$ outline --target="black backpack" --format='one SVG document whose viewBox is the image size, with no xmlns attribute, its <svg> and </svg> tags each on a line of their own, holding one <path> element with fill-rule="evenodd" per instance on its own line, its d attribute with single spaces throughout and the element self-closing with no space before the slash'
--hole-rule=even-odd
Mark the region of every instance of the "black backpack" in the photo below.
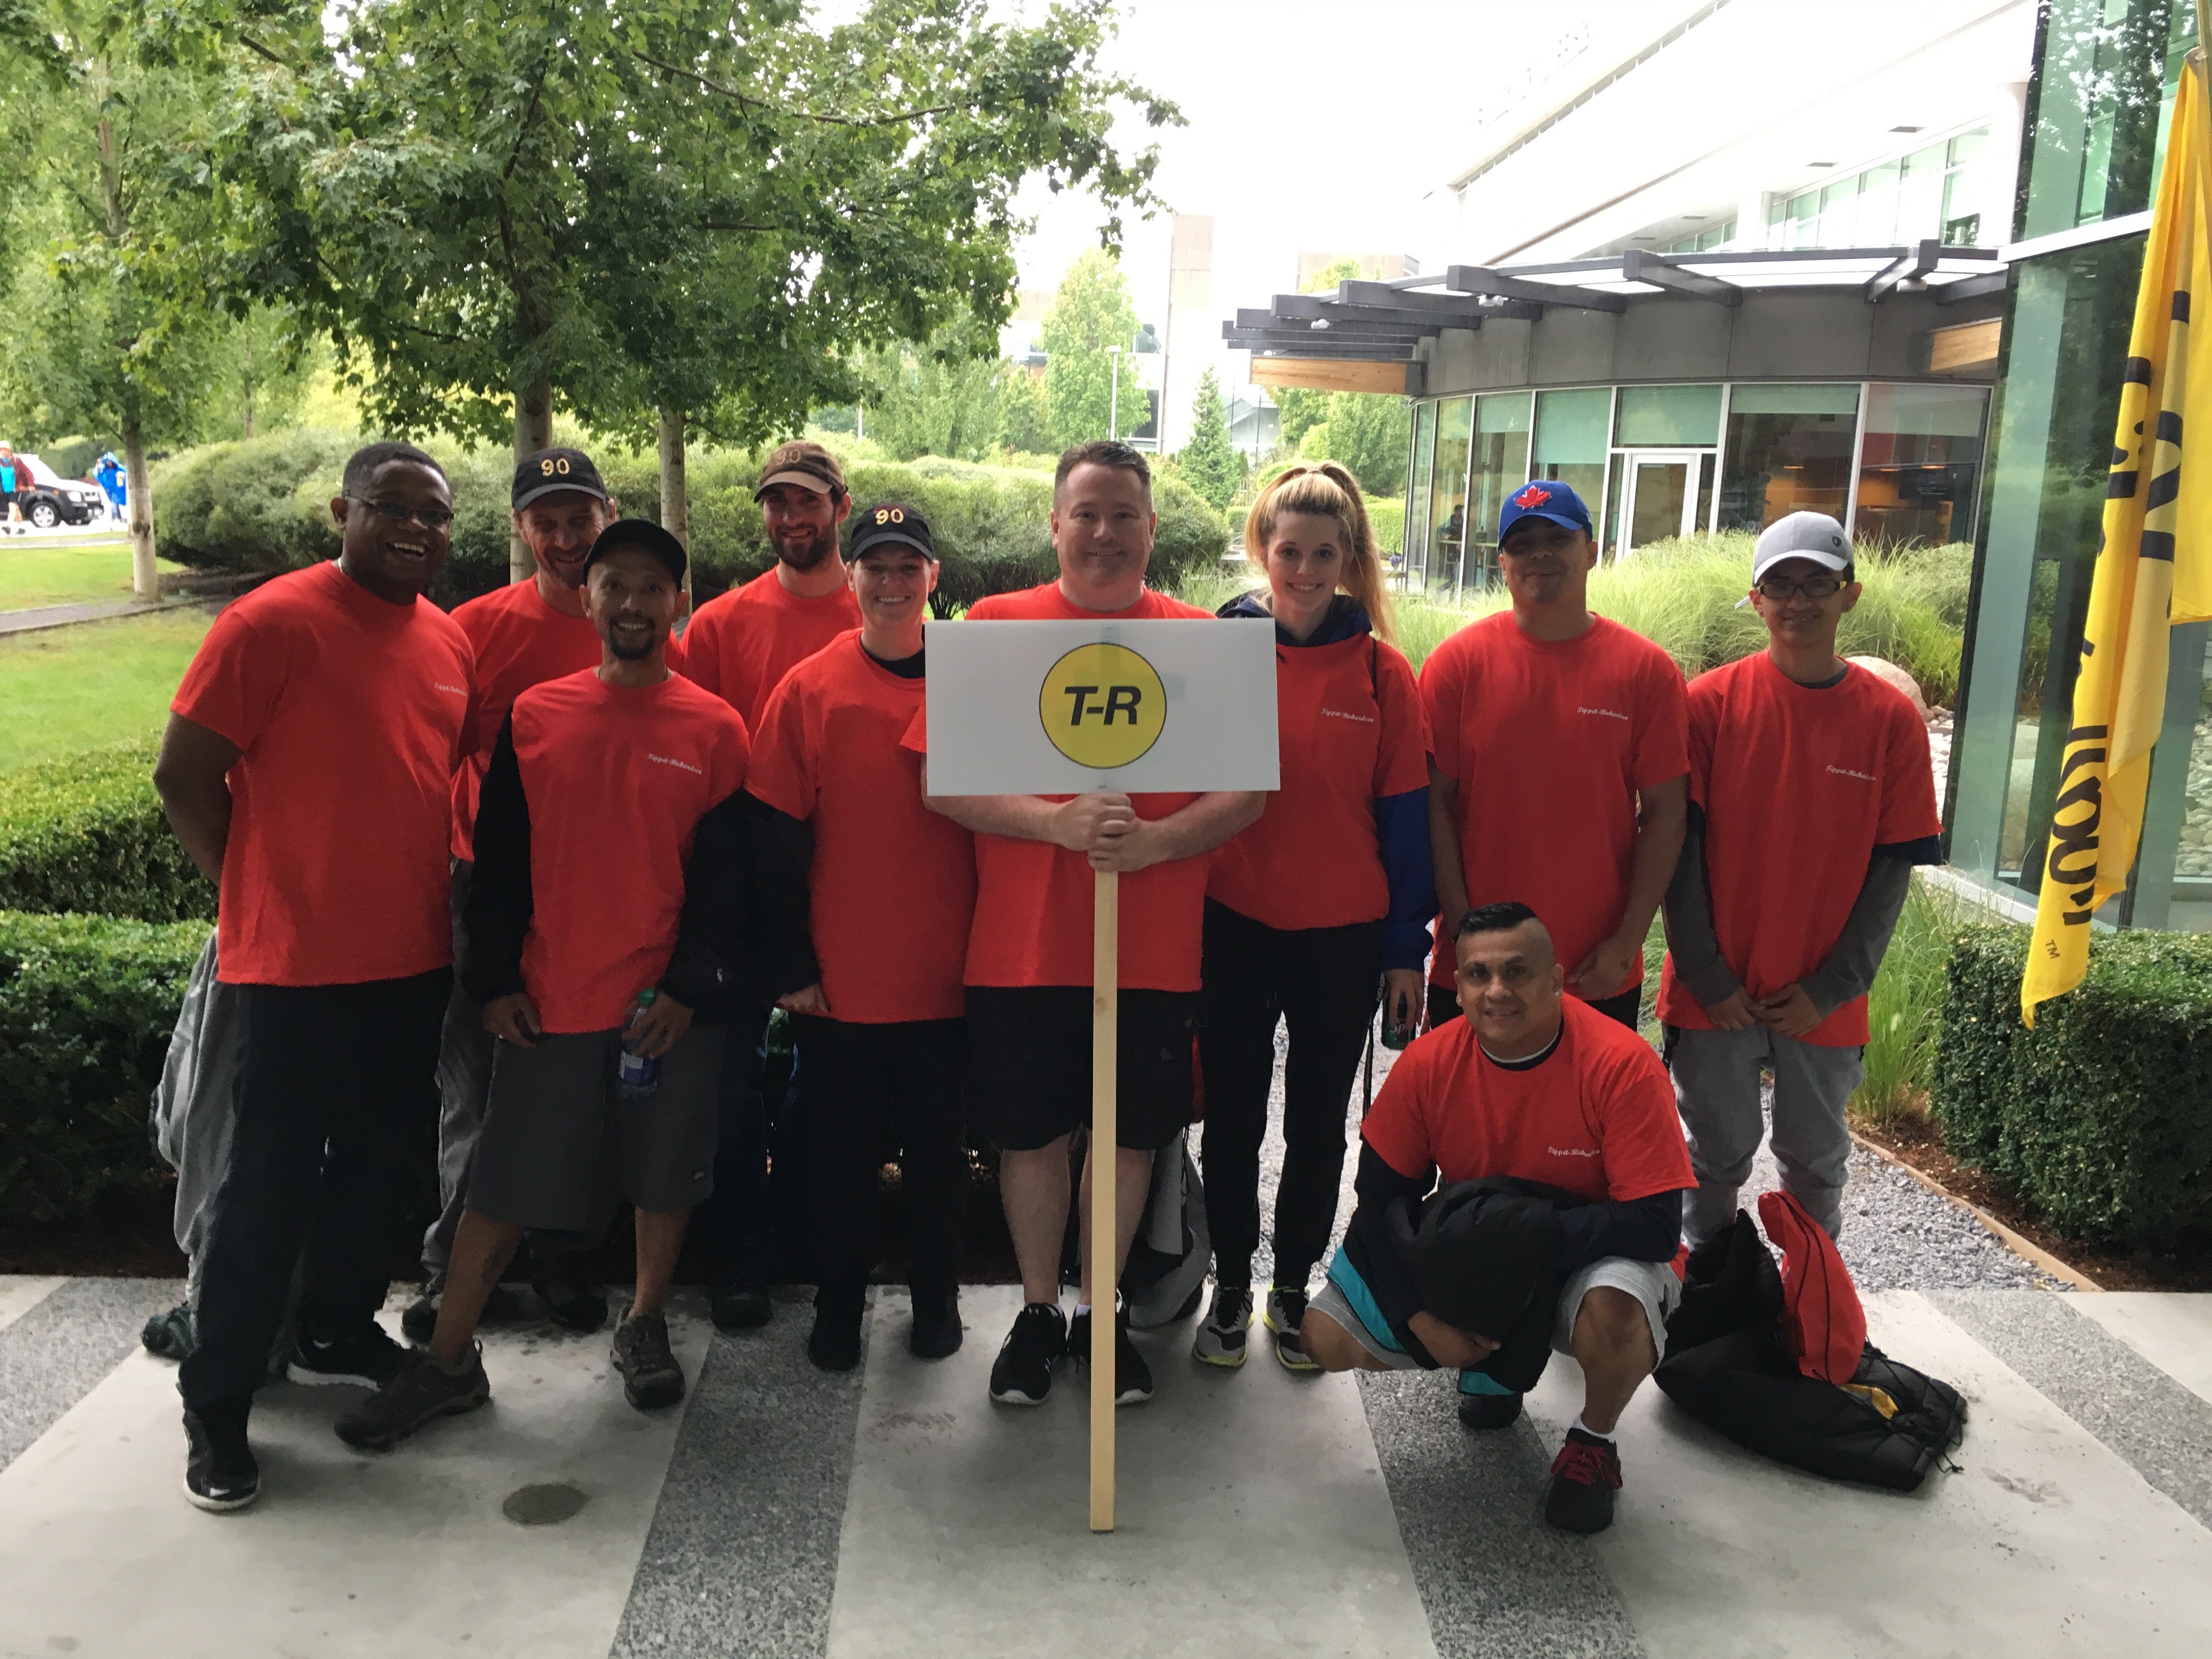
<svg viewBox="0 0 2212 1659">
<path fill-rule="evenodd" d="M 1668 1322 L 1668 1350 L 1654 1379 L 1668 1398 L 1699 1421 L 1744 1448 L 1818 1475 L 1905 1492 L 1917 1490 L 1930 1466 L 1947 1455 L 1963 1436 L 1966 1404 L 1951 1386 L 1892 1359 L 1869 1342 L 1850 1383 L 1838 1386 L 1802 1375 L 1781 1337 L 1783 1286 L 1779 1270 L 1750 1216 L 1740 1211 L 1734 1224 L 1690 1254 L 1680 1304 Z"/>
</svg>

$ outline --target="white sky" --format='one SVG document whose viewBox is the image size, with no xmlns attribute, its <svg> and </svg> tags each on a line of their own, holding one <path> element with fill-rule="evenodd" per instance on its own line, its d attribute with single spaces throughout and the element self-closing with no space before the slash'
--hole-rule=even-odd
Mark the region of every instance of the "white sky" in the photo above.
<svg viewBox="0 0 2212 1659">
<path fill-rule="evenodd" d="M 1481 121 L 1528 91 L 1534 78 L 1589 52 L 1605 52 L 1620 31 L 1650 35 L 1656 14 L 1688 9 L 1680 0 L 1571 0 L 1547 8 L 1486 0 L 1122 0 L 1121 35 L 1107 51 L 1110 67 L 1181 105 L 1188 125 L 1152 133 L 1133 120 L 1115 134 L 1126 151 L 1156 140 L 1162 153 L 1155 185 L 1173 210 L 1215 217 L 1213 308 L 1220 319 L 1294 287 L 1298 252 L 1414 252 L 1428 269 L 1453 251 L 1425 246 L 1423 197 L 1478 153 Z M 1051 289 L 1073 259 L 1095 243 L 1104 214 L 1094 200 L 1068 191 L 1054 198 L 1037 182 L 1021 198 L 1039 225 L 1019 250 L 1023 288 Z M 1123 261 L 1140 317 L 1158 324 L 1164 310 L 1168 234 L 1164 214 L 1150 222 L 1125 222 Z"/>
</svg>

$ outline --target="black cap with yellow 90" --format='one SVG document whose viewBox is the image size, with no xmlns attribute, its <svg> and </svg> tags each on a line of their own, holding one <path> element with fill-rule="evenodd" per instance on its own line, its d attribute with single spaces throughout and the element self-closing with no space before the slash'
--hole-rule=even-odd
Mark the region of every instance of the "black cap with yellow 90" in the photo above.
<svg viewBox="0 0 2212 1659">
<path fill-rule="evenodd" d="M 854 510 L 852 520 L 854 526 L 848 559 L 858 560 L 872 550 L 892 544 L 906 545 L 934 562 L 938 559 L 931 531 L 925 519 L 915 508 L 901 502 L 885 501 Z"/>
</svg>

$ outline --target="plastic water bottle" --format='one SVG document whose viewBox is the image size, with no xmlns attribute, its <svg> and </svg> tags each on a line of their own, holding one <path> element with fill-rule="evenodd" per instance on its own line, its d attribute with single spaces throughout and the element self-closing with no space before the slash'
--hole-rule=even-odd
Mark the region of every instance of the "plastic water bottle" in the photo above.
<svg viewBox="0 0 2212 1659">
<path fill-rule="evenodd" d="M 636 1054 L 625 1046 L 621 1050 L 617 1074 L 618 1090 L 623 1098 L 641 1099 L 651 1097 L 657 1089 L 660 1068 L 658 1059 Z M 641 992 L 624 1029 L 625 1043 L 642 1015 L 655 1000 L 655 992 L 649 988 Z"/>
</svg>

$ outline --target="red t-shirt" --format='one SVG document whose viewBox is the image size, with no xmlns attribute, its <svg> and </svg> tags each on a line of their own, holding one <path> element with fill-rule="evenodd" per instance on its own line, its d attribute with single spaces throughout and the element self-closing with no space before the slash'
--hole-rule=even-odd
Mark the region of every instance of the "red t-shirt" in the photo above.
<svg viewBox="0 0 2212 1659">
<path fill-rule="evenodd" d="M 773 566 L 758 577 L 708 602 L 696 611 L 685 632 L 684 671 L 696 684 L 721 696 L 744 718 L 749 732 L 758 729 L 770 695 L 789 669 L 860 624 L 858 605 L 848 587 L 814 599 L 794 596 L 784 588 Z"/>
<path fill-rule="evenodd" d="M 1536 1181 L 1599 1201 L 1626 1201 L 1696 1185 L 1667 1071 L 1650 1046 L 1635 1033 L 1571 996 L 1561 1000 L 1564 1029 L 1559 1047 L 1538 1066 L 1510 1071 L 1484 1056 L 1471 1021 L 1456 1019 L 1418 1039 L 1395 1060 L 1362 1127 L 1363 1139 L 1393 1170 L 1415 1180 L 1433 1165 L 1446 1183 L 1492 1176 Z"/>
<path fill-rule="evenodd" d="M 452 614 L 474 648 L 476 675 L 470 732 L 463 764 L 453 781 L 453 856 L 465 861 L 472 858 L 472 836 L 483 779 L 500 731 L 517 696 L 530 686 L 598 666 L 602 658 L 602 641 L 589 618 L 568 616 L 547 605 L 533 579 L 508 585 L 460 605 Z"/>
<path fill-rule="evenodd" d="M 995 987 L 1087 986 L 1092 982 L 1094 880 L 1085 856 L 1048 842 L 978 835 L 974 837 L 979 886 L 963 975 L 968 985 Z M 1194 993 L 1200 987 L 1200 942 L 1209 857 L 1176 860 L 1121 875 L 1119 883 L 1119 985 L 1122 988 Z M 1102 615 L 1075 606 L 1053 581 L 1023 592 L 985 597 L 966 613 L 974 620 L 1098 621 Z M 1207 611 L 1147 589 L 1137 605 L 1110 615 L 1115 620 L 1212 619 Z M 1197 793 L 1137 793 L 1129 798 L 1139 818 L 1164 819 L 1200 799 Z M 917 721 L 906 745 L 926 750 L 926 721 Z M 1050 794 L 1041 799 L 1063 802 L 1072 796 Z"/>
<path fill-rule="evenodd" d="M 677 674 L 650 688 L 616 688 L 586 670 L 526 690 L 513 705 L 514 741 L 531 822 L 532 915 L 522 956 L 523 977 L 547 1032 L 594 1032 L 623 1025 L 639 992 L 659 981 L 673 952 L 685 889 L 685 867 L 698 820 L 744 784 L 750 744 L 744 723 L 727 705 Z"/>
<path fill-rule="evenodd" d="M 1208 896 L 1241 915 L 1279 930 L 1340 927 L 1380 919 L 1389 913 L 1388 880 L 1378 847 L 1374 808 L 1378 799 L 1423 788 L 1426 782 L 1427 728 L 1413 672 L 1401 653 L 1369 634 L 1322 646 L 1276 647 L 1280 782 L 1260 819 L 1215 854 L 1209 877 Z"/>
<path fill-rule="evenodd" d="M 1419 679 L 1437 767 L 1454 780 L 1469 907 L 1513 900 L 1530 905 L 1550 932 L 1558 959 L 1570 973 L 1620 925 L 1632 875 L 1637 830 L 1637 793 L 1687 773 L 1683 676 L 1670 657 L 1654 642 L 1601 616 L 1576 640 L 1548 643 L 1528 638 L 1508 610 L 1475 622 L 1443 641 L 1425 660 Z M 1440 948 L 1431 959 L 1431 983 L 1452 983 L 1453 952 Z M 1453 917 L 1438 934 L 1449 941 Z"/>
<path fill-rule="evenodd" d="M 811 938 L 830 1017 L 841 1021 L 874 1024 L 958 1018 L 964 1012 L 963 971 L 976 887 L 974 837 L 922 802 L 920 757 L 902 744 L 923 713 L 926 681 L 894 675 L 871 659 L 851 633 L 792 669 L 771 696 L 752 752 L 746 787 L 761 801 L 811 826 L 815 844 L 809 882 Z"/>
<path fill-rule="evenodd" d="M 204 637 L 171 704 L 173 712 L 226 738 L 242 751 L 228 775 L 233 809 L 222 870 L 218 922 L 220 977 L 226 983 L 303 986 L 366 982 L 428 973 L 452 962 L 448 842 L 452 780 L 463 745 L 473 677 L 469 641 L 448 616 L 426 600 L 395 605 L 370 593 L 330 562 L 275 578 L 224 609 Z"/>
<path fill-rule="evenodd" d="M 1856 900 L 1874 848 L 1940 836 L 1926 728 L 1907 698 L 1877 676 L 1854 664 L 1834 686 L 1814 690 L 1794 683 L 1763 652 L 1702 674 L 1688 690 L 1692 797 L 1705 811 L 1705 865 L 1716 933 L 1723 957 L 1753 999 L 1773 995 L 1818 969 L 1832 950 Z M 1838 1008 L 1800 1040 L 1824 1046 L 1860 1046 L 1869 1041 L 1866 999 L 1863 995 Z M 1712 1028 L 1702 1005 L 1674 979 L 1671 956 L 1662 968 L 1658 1013 L 1664 1023 L 1691 1029 Z"/>
</svg>

